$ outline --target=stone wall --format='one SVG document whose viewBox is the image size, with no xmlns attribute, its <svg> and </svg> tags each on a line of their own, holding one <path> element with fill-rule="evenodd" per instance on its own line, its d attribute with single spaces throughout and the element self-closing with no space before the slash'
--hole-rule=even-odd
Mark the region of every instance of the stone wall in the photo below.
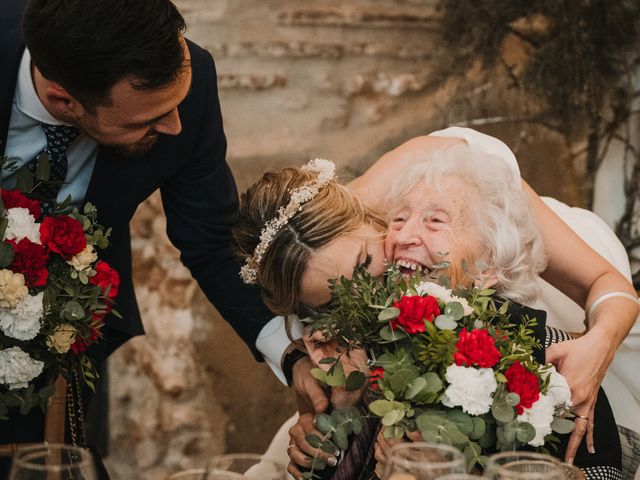
<svg viewBox="0 0 640 480">
<path fill-rule="evenodd" d="M 466 97 L 458 98 L 459 86 L 435 82 L 430 73 L 440 51 L 433 32 L 437 17 L 432 0 L 322 0 L 176 0 L 188 23 L 188 36 L 213 53 L 218 71 L 220 97 L 229 144 L 228 158 L 241 191 L 266 171 L 319 156 L 335 160 L 344 179 L 362 171 L 384 152 L 410 138 L 462 120 Z M 273 378 L 263 364 L 258 364 L 200 292 L 166 238 L 160 198 L 155 195 L 140 208 L 133 225 L 135 283 L 147 334 L 130 342 L 114 355 L 110 363 L 110 455 L 108 464 L 114 480 L 136 478 L 157 479 L 172 471 L 204 464 L 211 455 L 228 451 L 263 451 L 279 424 L 295 410 L 291 394 Z M 488 126 L 484 130 L 497 135 L 518 150 L 524 175 L 537 189 L 569 201 L 578 198 L 572 171 L 558 161 L 558 141 L 539 139 L 538 131 L 524 131 L 517 125 Z M 488 117 L 507 108 L 509 100 L 496 94 L 484 97 L 482 114 Z"/>
</svg>

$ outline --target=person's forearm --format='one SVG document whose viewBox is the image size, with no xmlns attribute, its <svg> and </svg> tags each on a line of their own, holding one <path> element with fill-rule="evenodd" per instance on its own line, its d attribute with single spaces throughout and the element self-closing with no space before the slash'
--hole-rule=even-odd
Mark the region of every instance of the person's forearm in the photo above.
<svg viewBox="0 0 640 480">
<path fill-rule="evenodd" d="M 619 347 L 635 323 L 639 312 L 639 303 L 626 296 L 613 296 L 601 302 L 587 318 L 589 330 L 606 339 L 615 349 Z M 621 275 L 613 273 L 599 278 L 590 289 L 585 310 L 589 312 L 591 305 L 603 295 L 612 292 L 626 293 L 637 298 L 637 294 L 633 287 Z"/>
</svg>

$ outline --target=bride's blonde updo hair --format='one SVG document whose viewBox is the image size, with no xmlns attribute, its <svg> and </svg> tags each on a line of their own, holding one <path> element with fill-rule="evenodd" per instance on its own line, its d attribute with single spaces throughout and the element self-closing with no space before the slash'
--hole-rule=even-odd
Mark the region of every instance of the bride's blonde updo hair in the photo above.
<svg viewBox="0 0 640 480">
<path fill-rule="evenodd" d="M 299 299 L 302 276 L 312 252 L 338 238 L 354 231 L 365 223 L 379 225 L 382 231 L 386 226 L 368 210 L 353 193 L 334 179 L 323 185 L 315 196 L 301 205 L 300 209 L 277 232 L 268 246 L 256 268 L 256 282 L 261 288 L 264 302 L 276 314 L 285 315 L 298 312 L 301 306 Z M 316 181 L 318 173 L 297 168 L 286 168 L 280 171 L 265 173 L 262 178 L 241 195 L 239 212 L 232 232 L 235 249 L 242 261 L 252 256 L 260 241 L 260 237 L 265 224 L 279 215 L 279 209 L 288 205 L 290 201 L 290 192 Z"/>
</svg>

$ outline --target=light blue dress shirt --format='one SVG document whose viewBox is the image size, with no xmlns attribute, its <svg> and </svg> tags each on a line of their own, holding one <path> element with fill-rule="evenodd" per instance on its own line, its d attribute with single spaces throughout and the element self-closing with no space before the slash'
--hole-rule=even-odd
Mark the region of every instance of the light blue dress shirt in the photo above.
<svg viewBox="0 0 640 480">
<path fill-rule="evenodd" d="M 29 51 L 25 49 L 19 69 L 19 73 L 12 108 L 5 151 L 5 155 L 8 159 L 16 161 L 16 166 L 20 167 L 41 153 L 46 146 L 46 137 L 40 123 L 55 125 L 67 125 L 53 117 L 45 108 L 36 93 L 31 74 L 31 57 Z M 57 199 L 59 203 L 71 196 L 73 206 L 79 206 L 83 201 L 90 181 L 98 151 L 98 144 L 82 133 L 67 151 L 68 170 L 66 181 L 59 191 Z M 16 181 L 14 173 L 3 170 L 1 174 L 1 187 L 5 189 L 14 188 Z"/>
</svg>

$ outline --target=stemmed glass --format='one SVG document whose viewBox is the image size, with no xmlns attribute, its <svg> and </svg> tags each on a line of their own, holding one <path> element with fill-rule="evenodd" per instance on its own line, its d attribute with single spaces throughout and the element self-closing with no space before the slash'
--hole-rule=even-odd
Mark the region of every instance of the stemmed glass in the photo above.
<svg viewBox="0 0 640 480">
<path fill-rule="evenodd" d="M 383 480 L 434 480 L 448 474 L 461 473 L 466 472 L 464 455 L 457 449 L 451 446 L 421 442 L 408 442 L 395 445 L 388 452 L 384 469 Z"/>
<path fill-rule="evenodd" d="M 13 457 L 9 480 L 97 480 L 97 475 L 92 455 L 88 450 L 78 447 L 60 444 L 40 444 L 19 448 Z"/>
<path fill-rule="evenodd" d="M 238 453 L 215 456 L 209 464 L 209 475 L 206 480 L 233 480 L 237 479 L 250 480 L 286 480 L 287 476 L 286 467 L 283 465 L 258 454 Z"/>
<path fill-rule="evenodd" d="M 559 460 L 551 456 L 533 452 L 517 451 L 515 452 L 504 452 L 493 455 L 488 460 L 485 474 L 487 478 L 494 480 L 562 480 L 566 477 L 563 465 Z"/>
</svg>

